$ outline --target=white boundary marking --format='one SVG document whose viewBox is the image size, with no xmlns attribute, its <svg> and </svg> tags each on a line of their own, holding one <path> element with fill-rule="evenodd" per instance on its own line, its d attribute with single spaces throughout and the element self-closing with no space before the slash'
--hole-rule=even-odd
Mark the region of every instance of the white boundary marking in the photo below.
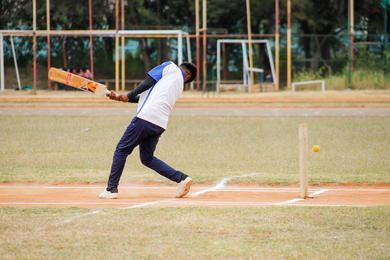
<svg viewBox="0 0 390 260">
<path fill-rule="evenodd" d="M 64 220 L 64 223 L 69 223 L 73 221 L 75 219 L 80 218 L 86 216 L 92 215 L 94 214 L 98 214 L 102 212 L 101 208 L 100 210 L 96 210 L 83 214 L 74 216 Z"/>
<path fill-rule="evenodd" d="M 318 191 L 311 194 L 311 196 L 316 196 L 320 194 L 328 191 L 328 189 L 322 189 Z"/>
<path fill-rule="evenodd" d="M 223 188 L 227 183 L 228 182 L 233 179 L 236 178 L 251 176 L 262 174 L 265 174 L 263 173 L 249 173 L 249 174 L 234 176 L 224 178 L 220 181 L 213 187 L 209 188 L 193 193 L 188 196 L 191 197 L 196 197 L 207 192 L 214 191 Z"/>
<path fill-rule="evenodd" d="M 120 209 L 128 209 L 132 208 L 145 207 L 151 205 L 155 205 L 161 203 L 168 203 L 166 204 L 174 203 L 178 205 L 178 206 L 185 205 L 198 206 L 196 205 L 223 206 L 281 206 L 276 203 L 264 201 L 265 202 L 247 201 L 211 201 L 183 200 L 167 199 L 169 200 L 154 201 L 135 205 Z M 283 204 L 283 206 L 302 206 L 325 207 L 364 207 L 387 206 L 382 204 L 368 205 L 344 204 L 311 204 L 291 203 Z M 105 209 L 98 209 L 87 213 L 78 215 L 71 217 L 69 222 L 63 221 L 68 223 L 75 219 L 80 217 L 100 213 Z M 23 202 L 17 204 L 13 203 L 9 203 L 8 205 L 46 205 L 49 203 L 21 203 Z M 53 203 L 53 205 L 57 205 L 59 203 Z M 84 203 L 82 204 L 86 205 L 89 203 Z M 301 198 L 297 201 L 302 200 Z"/>
<path fill-rule="evenodd" d="M 244 177 L 257 175 L 263 173 L 252 173 L 243 175 L 237 176 L 235 176 L 224 178 L 215 185 L 214 187 L 205 189 L 198 192 L 194 194 L 188 196 L 190 197 L 194 197 L 199 196 L 199 195 L 209 191 L 214 190 L 221 188 L 225 186 L 227 182 L 234 178 Z M 168 199 L 141 203 L 127 207 L 126 207 L 122 209 L 127 209 L 138 208 L 147 206 L 154 205 L 164 202 L 169 202 L 175 200 L 175 198 L 171 198 L 173 199 Z M 101 210 L 95 210 L 93 212 L 76 216 L 71 218 L 66 219 L 64 222 L 67 223 L 71 222 L 74 219 L 93 214 L 97 214 L 103 211 Z"/>
<path fill-rule="evenodd" d="M 132 203 L 135 204 L 140 204 L 136 202 L 122 201 L 115 202 L 113 201 L 109 201 L 107 202 L 0 202 L 0 205 L 114 205 L 128 205 Z"/>
<path fill-rule="evenodd" d="M 148 202 L 136 204 L 137 205 L 129 206 L 121 209 L 127 209 L 143 207 L 157 204 L 161 203 L 168 202 L 175 200 L 174 198 L 171 199 L 161 200 Z"/>
<path fill-rule="evenodd" d="M 194 206 L 201 205 L 205 205 L 228 206 L 251 206 L 255 205 L 256 206 L 265 206 L 269 205 L 270 206 L 274 205 L 274 202 L 263 202 L 243 201 L 208 201 L 194 200 L 188 201 L 179 201 L 178 203 L 181 205 L 189 205 Z"/>
<path fill-rule="evenodd" d="M 274 205 L 283 205 L 290 204 L 295 202 L 305 200 L 302 198 L 297 198 L 293 199 L 281 202 L 274 203 Z M 312 197 L 319 195 L 320 194 L 328 191 L 327 189 L 324 189 L 317 191 L 307 196 Z"/>
<path fill-rule="evenodd" d="M 294 192 L 299 191 L 299 187 L 247 187 L 223 186 L 225 187 L 215 190 L 208 190 L 211 192 L 232 191 L 232 192 L 236 191 L 238 192 L 242 191 L 257 192 Z M 106 187 L 104 186 L 59 186 L 37 185 L 0 185 L 0 189 L 56 189 L 101 189 Z M 363 188 L 355 187 L 335 188 L 325 187 L 329 191 L 351 191 L 374 192 L 386 192 L 390 191 L 390 189 L 382 188 L 374 189 L 376 188 Z M 164 189 L 175 190 L 178 188 L 174 186 L 145 186 L 137 185 L 133 186 L 129 185 L 121 186 L 121 189 L 157 189 L 159 190 Z M 317 191 L 325 188 L 315 188 L 311 187 L 310 190 L 313 191 Z M 242 177 L 240 176 L 233 176 L 236 177 Z"/>
<path fill-rule="evenodd" d="M 224 202 L 216 201 L 187 201 L 175 198 L 167 199 L 140 203 L 122 208 L 123 209 L 128 209 L 145 207 L 162 203 L 167 203 L 169 204 L 173 202 L 184 205 L 188 205 L 192 203 L 204 205 L 241 205 L 276 206 L 280 205 L 293 206 L 333 206 L 368 207 L 371 205 L 345 205 L 335 204 L 331 205 L 315 204 L 306 204 L 296 203 L 305 200 L 301 198 L 295 198 L 290 200 L 279 202 L 246 202 L 228 201 Z M 250 173 L 248 174 L 226 177 L 220 180 L 215 186 L 206 188 L 189 194 L 188 196 L 193 198 L 208 192 L 292 192 L 296 192 L 300 189 L 296 187 L 246 187 L 234 186 L 226 187 L 226 184 L 234 178 L 238 178 L 258 175 L 263 173 Z M 130 204 L 133 202 L 113 202 L 111 199 L 110 202 L 0 202 L 0 205 L 98 205 L 115 204 L 117 205 Z M 51 189 L 100 189 L 105 186 L 101 185 L 91 186 L 70 186 L 28 185 L 14 185 L 10 186 L 6 185 L 0 185 L 0 189 L 21 189 L 19 188 L 40 189 L 44 188 Z M 328 191 L 351 191 L 374 192 L 388 192 L 390 189 L 379 188 L 379 189 L 370 188 L 348 187 L 343 188 L 314 188 L 310 189 L 312 193 L 308 196 L 313 197 Z M 175 189 L 177 187 L 163 186 L 122 185 L 122 189 Z M 78 218 L 101 213 L 104 209 L 98 209 L 90 212 L 78 215 L 65 219 L 63 223 L 69 223 Z"/>
<path fill-rule="evenodd" d="M 182 205 L 191 205 L 195 206 L 199 205 L 210 206 L 279 206 L 272 202 L 256 202 L 250 201 L 246 202 L 228 201 L 196 201 L 190 200 L 192 201 L 183 201 L 179 203 Z M 364 205 L 342 204 L 291 204 L 287 204 L 284 206 L 300 206 L 327 207 L 368 207 L 383 206 L 381 205 Z"/>
<path fill-rule="evenodd" d="M 293 199 L 281 202 L 274 203 L 274 205 L 284 205 L 300 201 L 305 200 L 302 198 L 295 198 Z"/>
<path fill-rule="evenodd" d="M 91 202 L 36 202 L 23 202 L 19 201 L 13 202 L 0 202 L 0 205 L 128 205 L 133 203 L 134 205 L 129 206 L 125 208 L 134 208 L 143 207 L 156 204 L 168 202 L 184 202 L 180 199 L 173 198 L 171 199 L 167 199 L 148 202 L 139 203 L 130 201 L 121 201 L 107 200 L 100 202 L 93 201 Z M 222 187 L 226 180 L 233 177 L 223 179 L 213 187 L 189 194 L 195 197 L 206 192 L 239 192 L 243 191 L 248 192 L 270 192 L 279 193 L 283 192 L 288 193 L 295 193 L 299 191 L 299 188 L 282 188 L 284 187 L 276 188 L 269 187 L 261 188 L 243 188 L 237 187 L 223 188 L 216 190 L 217 187 Z M 310 189 L 311 194 L 308 196 L 316 196 L 322 193 L 329 191 L 355 191 L 378 192 L 389 192 L 390 189 L 335 189 Z M 290 200 L 279 202 L 264 202 L 267 204 L 284 205 L 288 204 L 295 205 L 294 202 L 302 201 L 303 199 L 299 198 L 295 198 Z M 186 204 L 190 203 L 190 201 L 187 201 Z"/>
</svg>

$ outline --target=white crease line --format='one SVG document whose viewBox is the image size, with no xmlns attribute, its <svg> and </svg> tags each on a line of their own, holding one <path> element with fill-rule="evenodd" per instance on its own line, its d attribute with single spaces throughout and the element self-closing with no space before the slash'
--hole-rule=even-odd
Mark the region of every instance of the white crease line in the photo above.
<svg viewBox="0 0 390 260">
<path fill-rule="evenodd" d="M 18 189 L 22 188 L 26 189 L 30 188 L 31 189 L 102 189 L 106 187 L 104 186 L 30 186 L 26 185 L 12 186 L 0 185 L 0 189 Z M 176 189 L 176 187 L 162 186 L 121 186 L 121 189 Z"/>
<path fill-rule="evenodd" d="M 199 196 L 199 195 L 210 191 L 214 191 L 223 187 L 225 187 L 226 183 L 231 180 L 231 179 L 240 177 L 251 176 L 261 174 L 259 173 L 250 173 L 252 174 L 248 174 L 239 176 L 235 176 L 224 178 L 220 181 L 213 187 L 209 188 L 190 194 L 188 197 L 194 197 Z M 162 200 L 143 203 L 138 204 L 124 208 L 124 209 L 137 208 L 142 207 L 159 204 L 159 203 L 163 203 L 170 202 L 177 199 L 169 199 L 167 200 Z"/>
<path fill-rule="evenodd" d="M 270 191 L 274 190 L 279 191 L 295 191 L 300 189 L 296 187 L 284 188 L 286 187 L 239 187 L 231 186 L 227 186 L 223 189 L 220 190 L 233 191 L 237 190 L 242 191 L 252 191 L 250 190 L 257 191 L 257 190 L 260 191 L 266 190 L 265 191 L 271 190 Z"/>
<path fill-rule="evenodd" d="M 128 207 L 122 208 L 123 209 L 139 208 L 140 207 L 148 206 L 156 204 L 163 202 L 167 202 L 175 199 L 166 199 L 168 200 L 163 200 L 148 202 L 136 204 Z M 72 220 L 93 214 L 97 214 L 103 211 L 101 210 L 97 210 L 84 214 L 78 215 L 67 219 L 63 222 L 65 223 L 70 223 Z"/>
<path fill-rule="evenodd" d="M 380 189 L 370 188 L 372 189 L 368 188 L 325 188 L 329 191 L 341 191 L 352 192 L 356 191 L 371 192 L 389 192 L 390 190 L 390 189 L 386 189 L 378 188 Z"/>
<path fill-rule="evenodd" d="M 289 204 L 286 206 L 294 206 L 311 207 L 309 206 L 316 207 L 372 207 L 385 206 L 389 206 L 385 204 L 377 205 L 362 205 L 344 204 Z"/>
<path fill-rule="evenodd" d="M 208 191 L 211 192 L 259 192 L 264 193 L 262 192 L 277 193 L 295 193 L 299 191 L 299 189 L 289 190 L 284 190 L 272 189 L 274 190 L 268 189 L 237 189 L 223 188 L 221 189 Z"/>
<path fill-rule="evenodd" d="M 251 173 L 249 174 L 242 175 L 238 176 L 235 176 L 224 178 L 220 181 L 213 187 L 209 188 L 190 194 L 188 197 L 194 197 L 199 196 L 199 195 L 210 191 L 214 191 L 223 187 L 225 187 L 226 183 L 232 179 L 235 178 L 250 176 L 261 174 L 262 173 Z M 124 208 L 123 209 L 137 208 L 142 207 L 159 204 L 160 203 L 170 202 L 178 199 L 168 199 L 166 200 L 162 200 L 149 202 L 143 203 L 138 204 Z"/>
<path fill-rule="evenodd" d="M 315 192 L 310 195 L 311 196 L 316 196 L 323 193 L 328 191 L 328 189 L 322 189 L 320 190 Z"/>
<path fill-rule="evenodd" d="M 290 188 L 274 187 L 276 188 L 271 187 L 267 188 L 268 187 L 263 187 L 254 188 L 256 187 L 251 188 L 247 187 L 231 187 L 227 186 L 223 189 L 219 189 L 218 191 L 238 191 L 259 192 L 295 192 L 299 191 L 299 188 Z M 355 188 L 357 189 L 349 188 L 321 188 L 315 189 L 317 188 L 312 188 L 308 190 L 311 191 L 321 191 L 325 189 L 328 191 L 334 191 L 357 192 L 355 191 L 362 192 L 390 192 L 390 189 L 379 189 Z"/>
<path fill-rule="evenodd" d="M 22 189 L 20 188 L 27 189 L 97 189 L 104 188 L 104 186 L 63 186 L 51 186 L 33 185 L 14 185 L 10 186 L 4 185 L 0 185 L 0 189 Z"/>
<path fill-rule="evenodd" d="M 237 178 L 251 176 L 262 174 L 264 173 L 251 173 L 249 174 L 241 175 L 237 176 L 233 176 L 224 178 L 220 181 L 213 187 L 209 188 L 193 193 L 188 196 L 191 197 L 196 197 L 207 192 L 214 191 L 219 189 L 225 187 L 226 183 L 233 179 L 233 178 Z"/>
<path fill-rule="evenodd" d="M 295 202 L 305 200 L 302 198 L 297 198 L 293 199 L 285 201 L 274 203 L 274 205 L 283 205 L 293 203 Z"/>
<path fill-rule="evenodd" d="M 131 203 L 136 203 L 134 202 L 129 202 L 123 201 L 125 202 L 0 202 L 0 205 L 113 205 L 111 204 L 120 205 L 125 204 L 127 205 Z"/>
<path fill-rule="evenodd" d="M 100 189 L 104 187 L 102 186 L 75 186 L 76 187 L 68 186 L 8 186 L 10 187 L 0 185 L 0 189 L 22 189 L 20 188 L 27 189 Z M 298 188 L 292 188 L 274 187 L 276 188 L 270 187 L 233 187 L 225 186 L 225 189 L 219 189 L 219 191 L 275 191 L 279 191 L 294 192 L 300 189 Z M 163 189 L 167 189 L 172 190 L 177 189 L 177 187 L 163 186 L 121 186 L 121 189 L 148 189 L 156 189 L 160 190 Z M 202 188 L 198 186 L 197 188 Z"/>
<path fill-rule="evenodd" d="M 234 178 L 249 176 L 257 175 L 261 173 L 250 173 L 252 174 L 248 174 L 239 176 L 234 176 L 222 179 L 217 185 L 211 188 L 206 189 L 196 193 L 196 194 L 199 194 L 194 196 L 196 196 L 210 190 L 214 190 L 219 188 L 224 187 L 227 182 Z M 123 208 L 123 209 L 127 209 L 138 208 L 147 206 L 154 205 L 165 202 L 169 202 L 175 200 L 174 198 L 172 199 L 161 200 L 142 203 Z M 101 210 L 97 210 L 89 213 L 76 216 L 72 218 L 67 219 L 63 222 L 68 223 L 70 223 L 73 219 L 78 218 L 92 214 L 97 214 L 101 212 Z"/>
<path fill-rule="evenodd" d="M 169 203 L 175 203 L 175 205 L 183 205 L 183 206 L 187 205 L 194 206 L 198 205 L 207 206 L 207 205 L 212 206 L 280 206 L 272 202 L 256 202 L 250 201 L 246 202 L 242 201 L 241 202 L 233 201 L 204 201 L 186 200 L 188 201 L 181 200 L 171 201 L 173 200 L 167 201 Z M 300 204 L 296 203 L 298 204 L 289 204 L 285 206 L 302 206 L 325 207 L 366 207 L 383 206 L 387 206 L 385 205 L 364 205 L 342 204 Z"/>
<path fill-rule="evenodd" d="M 304 200 L 303 198 L 296 198 L 294 199 L 293 199 L 285 201 L 274 203 L 274 205 L 284 205 L 293 203 Z M 309 197 L 317 196 L 318 195 L 327 191 L 328 191 L 327 189 L 323 189 L 318 191 L 317 191 L 309 195 Z"/>
<path fill-rule="evenodd" d="M 152 201 L 150 202 L 140 203 L 135 205 L 123 208 L 121 209 L 129 209 L 143 207 L 157 204 L 167 202 L 169 202 L 176 199 L 167 199 L 165 200 Z"/>
<path fill-rule="evenodd" d="M 193 206 L 200 205 L 228 205 L 226 206 L 232 205 L 230 206 L 241 205 L 246 206 L 257 205 L 261 206 L 262 205 L 274 205 L 274 203 L 272 202 L 247 202 L 227 201 L 201 201 L 190 200 L 186 201 L 176 201 L 173 203 L 180 205 L 195 205 Z"/>
<path fill-rule="evenodd" d="M 18 189 L 22 188 L 27 189 L 84 189 L 100 189 L 106 186 L 49 186 L 37 185 L 39 186 L 34 185 L 28 186 L 30 185 L 14 185 L 10 186 L 4 185 L 0 185 L 0 189 Z M 287 192 L 294 192 L 300 189 L 299 188 L 291 187 L 243 187 L 225 186 L 225 189 L 220 189 L 217 191 L 268 191 L 266 190 L 272 191 L 281 191 L 285 190 Z M 390 192 L 390 189 L 381 188 L 375 189 L 377 188 L 360 188 L 325 188 L 329 191 L 341 191 L 352 192 L 356 191 L 369 192 Z M 177 189 L 176 187 L 172 186 L 121 186 L 121 189 Z M 312 191 L 318 190 L 322 190 L 321 188 L 315 189 L 317 188 L 311 188 Z M 236 177 L 242 177 L 240 176 L 233 176 Z"/>
<path fill-rule="evenodd" d="M 64 219 L 64 223 L 69 223 L 75 219 L 90 215 L 97 214 L 102 212 L 102 210 L 94 210 L 94 211 L 79 215 L 69 218 L 65 220 Z"/>
</svg>

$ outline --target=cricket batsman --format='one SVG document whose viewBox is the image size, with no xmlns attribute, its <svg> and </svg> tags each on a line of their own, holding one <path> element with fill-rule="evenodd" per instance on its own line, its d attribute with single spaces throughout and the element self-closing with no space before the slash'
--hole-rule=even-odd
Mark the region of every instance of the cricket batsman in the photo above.
<svg viewBox="0 0 390 260">
<path fill-rule="evenodd" d="M 114 199 L 118 197 L 118 185 L 125 165 L 126 159 L 131 153 L 135 147 L 139 145 L 140 156 L 141 162 L 161 175 L 179 184 L 176 197 L 180 198 L 185 196 L 190 190 L 193 180 L 184 173 L 173 168 L 154 156 L 154 152 L 157 144 L 160 137 L 167 127 L 169 115 L 176 101 L 183 91 L 184 83 L 189 83 L 196 77 L 197 69 L 195 65 L 186 62 L 178 66 L 172 62 L 168 61 L 154 68 L 148 72 L 146 78 L 133 90 L 127 94 L 118 94 L 113 91 L 106 95 L 111 99 L 117 101 L 138 103 L 137 113 L 126 130 L 119 142 L 114 153 L 113 160 L 106 190 L 99 195 L 99 198 L 108 199 Z"/>
</svg>

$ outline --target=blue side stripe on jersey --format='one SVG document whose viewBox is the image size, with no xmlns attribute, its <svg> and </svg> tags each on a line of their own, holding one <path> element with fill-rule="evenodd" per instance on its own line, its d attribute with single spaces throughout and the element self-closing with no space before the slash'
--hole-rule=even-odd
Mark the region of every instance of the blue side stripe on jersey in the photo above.
<svg viewBox="0 0 390 260">
<path fill-rule="evenodd" d="M 148 94 L 143 103 L 141 107 L 137 113 L 136 116 L 138 116 L 138 115 L 144 106 L 146 102 L 150 95 L 150 94 L 152 91 L 155 85 L 155 83 L 151 88 Z"/>
</svg>

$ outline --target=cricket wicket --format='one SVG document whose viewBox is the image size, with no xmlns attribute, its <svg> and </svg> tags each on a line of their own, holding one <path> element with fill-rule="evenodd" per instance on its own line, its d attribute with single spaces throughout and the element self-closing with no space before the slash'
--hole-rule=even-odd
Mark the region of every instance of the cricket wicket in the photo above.
<svg viewBox="0 0 390 260">
<path fill-rule="evenodd" d="M 299 163 L 300 185 L 300 197 L 303 198 L 307 198 L 308 196 L 308 148 L 309 150 L 308 143 L 308 128 L 307 123 L 304 123 L 299 125 Z"/>
</svg>

